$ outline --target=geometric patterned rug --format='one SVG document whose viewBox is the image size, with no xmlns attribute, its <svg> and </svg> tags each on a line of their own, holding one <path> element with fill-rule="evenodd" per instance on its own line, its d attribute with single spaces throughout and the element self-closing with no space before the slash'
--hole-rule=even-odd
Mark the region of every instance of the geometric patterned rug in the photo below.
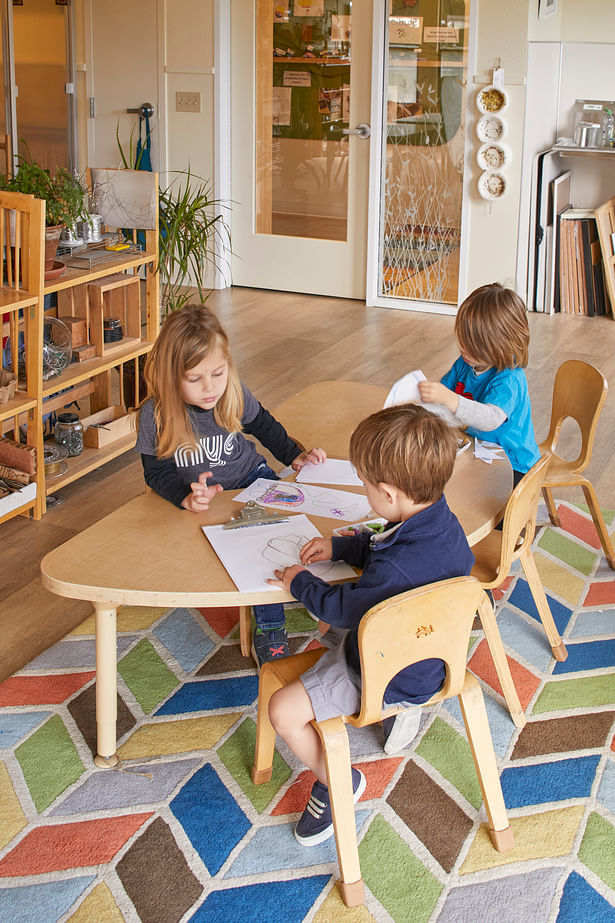
<svg viewBox="0 0 615 923">
<path fill-rule="evenodd" d="M 491 848 L 479 787 L 456 699 L 424 711 L 419 735 L 403 756 L 384 756 L 380 726 L 349 731 L 353 758 L 367 776 L 367 788 L 355 810 L 367 903 L 346 910 L 335 883 L 338 876 L 334 841 L 307 850 L 296 842 L 292 830 L 313 778 L 281 744 L 270 783 L 256 787 L 250 777 L 255 734 L 256 670 L 238 649 L 237 610 L 123 608 L 118 614 L 118 770 L 98 770 L 94 765 L 94 617 L 0 685 L 0 920 L 23 923 L 144 921 L 150 923 L 185 921 L 395 921 L 399 923 L 577 923 L 615 920 L 615 574 L 608 568 L 586 508 L 561 502 L 562 529 L 538 529 L 534 555 L 569 657 L 563 664 L 553 660 L 522 572 L 514 572 L 498 600 L 498 622 L 528 724 L 519 732 L 504 707 L 488 648 L 479 627 L 472 632 L 469 664 L 483 688 L 506 803 L 517 846 L 503 855 Z M 292 651 L 316 644 L 315 624 L 303 609 L 288 607 L 287 616 Z M 605 519 L 612 529 L 615 512 L 605 510 Z"/>
</svg>

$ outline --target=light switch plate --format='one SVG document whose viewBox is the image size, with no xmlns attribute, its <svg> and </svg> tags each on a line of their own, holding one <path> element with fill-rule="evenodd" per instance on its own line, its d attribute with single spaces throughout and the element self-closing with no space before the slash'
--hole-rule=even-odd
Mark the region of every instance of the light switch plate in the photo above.
<svg viewBox="0 0 615 923">
<path fill-rule="evenodd" d="M 201 92 L 176 91 L 176 112 L 192 112 L 197 113 L 201 111 Z"/>
</svg>

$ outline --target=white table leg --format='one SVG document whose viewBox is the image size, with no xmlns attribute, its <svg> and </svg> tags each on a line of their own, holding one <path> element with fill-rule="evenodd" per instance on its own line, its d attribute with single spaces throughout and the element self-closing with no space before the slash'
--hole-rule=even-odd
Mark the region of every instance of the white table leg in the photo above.
<svg viewBox="0 0 615 923">
<path fill-rule="evenodd" d="M 117 732 L 116 728 L 117 718 L 117 656 L 116 652 L 117 628 L 116 608 L 106 603 L 95 603 L 96 623 L 96 710 L 97 732 L 97 754 L 94 761 L 99 768 L 113 768 L 119 761 L 116 751 Z"/>
</svg>

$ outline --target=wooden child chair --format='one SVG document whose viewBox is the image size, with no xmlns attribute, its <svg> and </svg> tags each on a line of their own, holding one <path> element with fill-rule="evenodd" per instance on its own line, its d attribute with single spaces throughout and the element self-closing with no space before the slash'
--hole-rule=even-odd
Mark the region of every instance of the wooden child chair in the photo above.
<svg viewBox="0 0 615 923">
<path fill-rule="evenodd" d="M 491 838 L 496 850 L 505 851 L 514 846 L 514 838 L 508 822 L 482 692 L 478 681 L 465 667 L 470 632 L 482 592 L 478 581 L 470 576 L 447 580 L 400 594 L 373 607 L 362 617 L 358 636 L 363 688 L 360 713 L 313 723 L 323 743 L 341 880 L 340 885 L 345 905 L 353 906 L 364 901 L 355 824 L 349 744 L 345 723 L 362 728 L 402 711 L 398 706 L 382 707 L 384 691 L 391 679 L 404 667 L 427 658 L 440 658 L 446 662 L 446 678 L 443 688 L 425 704 L 430 705 L 458 695 L 487 813 Z M 294 681 L 325 653 L 325 649 L 317 649 L 263 665 L 260 672 L 255 757 L 252 778 L 256 785 L 271 779 L 275 737 L 268 713 L 269 701 L 274 692 Z"/>
<path fill-rule="evenodd" d="M 531 551 L 531 546 L 534 536 L 538 503 L 544 476 L 550 462 L 550 456 L 548 452 L 531 468 L 514 489 L 505 508 L 502 530 L 494 530 L 471 548 L 476 558 L 471 574 L 479 580 L 483 588 L 492 590 L 500 587 L 510 572 L 512 562 L 519 558 L 555 659 L 561 661 L 567 660 L 567 651 L 555 625 Z M 495 618 L 493 607 L 485 597 L 479 613 L 485 634 L 511 715 L 517 726 L 523 726 L 525 719 L 512 678 Z"/>
<path fill-rule="evenodd" d="M 545 441 L 539 446 L 541 452 L 551 452 L 552 459 L 543 483 L 543 494 L 551 522 L 558 528 L 561 524 L 551 492 L 555 487 L 581 486 L 609 566 L 615 570 L 615 553 L 602 514 L 593 485 L 581 474 L 590 463 L 597 422 L 605 400 L 608 387 L 607 381 L 599 371 L 588 363 L 578 360 L 568 360 L 559 367 L 554 382 L 552 408 L 549 433 Z M 575 460 L 567 461 L 555 452 L 563 421 L 567 418 L 573 418 L 579 426 L 582 442 L 579 454 Z"/>
</svg>

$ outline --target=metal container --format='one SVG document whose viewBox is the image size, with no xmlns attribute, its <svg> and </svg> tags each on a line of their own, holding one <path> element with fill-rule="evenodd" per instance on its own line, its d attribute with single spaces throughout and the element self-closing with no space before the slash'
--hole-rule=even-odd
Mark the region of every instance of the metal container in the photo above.
<svg viewBox="0 0 615 923">
<path fill-rule="evenodd" d="M 88 219 L 79 223 L 79 232 L 85 242 L 97 242 L 102 240 L 102 217 L 98 214 L 90 214 Z"/>
<path fill-rule="evenodd" d="M 579 121 L 576 126 L 575 130 L 574 141 L 575 145 L 582 147 L 595 147 L 598 145 L 600 129 L 600 125 L 589 121 Z"/>
</svg>

